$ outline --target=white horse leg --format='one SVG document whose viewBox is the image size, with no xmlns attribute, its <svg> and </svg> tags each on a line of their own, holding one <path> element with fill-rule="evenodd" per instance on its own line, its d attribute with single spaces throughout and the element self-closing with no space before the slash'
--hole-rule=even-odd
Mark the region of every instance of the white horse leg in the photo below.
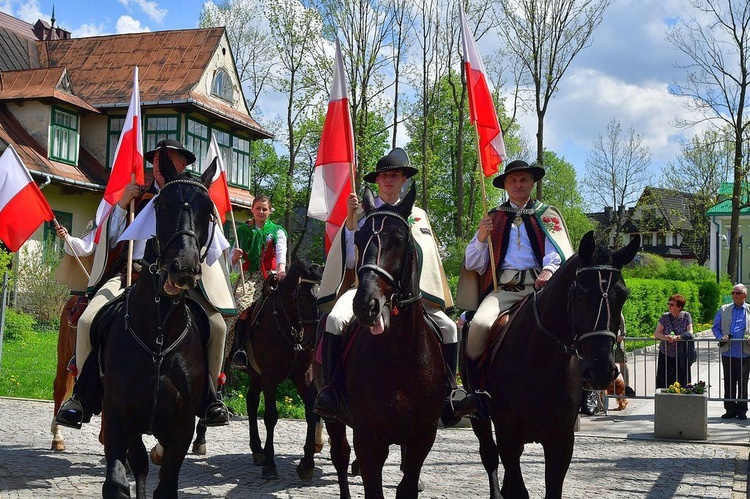
<svg viewBox="0 0 750 499">
<path fill-rule="evenodd" d="M 320 453 L 322 450 L 324 445 L 323 434 L 323 423 L 322 419 L 318 421 L 316 426 L 315 437 L 315 453 Z"/>
<path fill-rule="evenodd" d="M 52 444 L 51 445 L 51 449 L 57 452 L 65 451 L 65 443 L 61 431 L 60 427 L 55 421 L 55 415 L 53 417 L 51 425 L 50 430 L 53 436 Z"/>
</svg>

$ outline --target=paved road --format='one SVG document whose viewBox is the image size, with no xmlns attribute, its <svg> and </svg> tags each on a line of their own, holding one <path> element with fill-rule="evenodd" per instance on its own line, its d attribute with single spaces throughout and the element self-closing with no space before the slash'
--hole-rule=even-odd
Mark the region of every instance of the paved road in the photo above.
<svg viewBox="0 0 750 499">
<path fill-rule="evenodd" d="M 638 498 L 704 497 L 737 499 L 747 497 L 748 454 L 748 431 L 743 422 L 724 423 L 715 415 L 721 413 L 720 405 L 710 410 L 709 441 L 705 443 L 654 440 L 651 435 L 653 422 L 648 417 L 650 400 L 633 400 L 624 412 L 610 411 L 608 416 L 583 417 L 565 487 L 565 497 Z M 0 498 L 99 497 L 104 475 L 103 452 L 97 440 L 98 417 L 80 431 L 65 430 L 68 451 L 57 453 L 50 450 L 49 424 L 53 405 L 47 402 L 0 398 Z M 207 456 L 188 456 L 181 472 L 180 495 L 189 498 L 223 497 L 304 499 L 337 497 L 338 489 L 327 446 L 317 459 L 315 477 L 309 483 L 301 483 L 294 470 L 301 454 L 303 422 L 282 420 L 277 427 L 276 443 L 280 480 L 268 482 L 260 478 L 260 468 L 252 465 L 247 443 L 248 419 L 236 418 L 228 427 L 208 429 L 209 447 Z M 488 497 L 489 489 L 478 455 L 478 445 L 470 428 L 440 430 L 421 476 L 427 488 L 422 498 L 471 498 Z M 532 497 L 543 497 L 543 459 L 540 445 L 528 445 L 523 458 L 524 474 Z M 384 472 L 385 496 L 393 498 L 398 478 L 398 448 L 393 448 Z M 364 497 L 360 477 L 351 477 L 352 492 L 355 497 Z M 155 486 L 158 468 L 150 465 L 149 495 Z M 146 437 L 148 448 L 153 442 L 152 437 Z"/>
</svg>

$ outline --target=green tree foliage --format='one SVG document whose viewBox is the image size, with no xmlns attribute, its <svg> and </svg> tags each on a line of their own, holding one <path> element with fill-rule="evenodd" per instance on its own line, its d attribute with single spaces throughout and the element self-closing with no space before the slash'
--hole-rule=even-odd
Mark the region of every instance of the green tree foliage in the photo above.
<svg viewBox="0 0 750 499">
<path fill-rule="evenodd" d="M 594 224 L 585 214 L 582 197 L 580 193 L 575 170 L 572 164 L 559 157 L 552 151 L 545 151 L 544 158 L 545 176 L 542 181 L 544 182 L 544 202 L 560 209 L 568 227 L 572 244 L 575 250 L 582 236 L 594 228 Z"/>
</svg>

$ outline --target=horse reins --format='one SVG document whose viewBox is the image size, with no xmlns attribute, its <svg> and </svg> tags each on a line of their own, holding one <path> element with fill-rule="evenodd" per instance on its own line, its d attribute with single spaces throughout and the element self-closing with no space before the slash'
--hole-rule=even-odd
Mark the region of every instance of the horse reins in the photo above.
<svg viewBox="0 0 750 499">
<path fill-rule="evenodd" d="M 178 304 L 182 301 L 184 305 L 184 298 L 180 299 L 173 299 L 167 315 L 162 320 L 161 305 L 160 307 L 161 297 L 158 293 L 158 273 L 153 272 L 153 264 L 148 266 L 149 272 L 153 275 L 152 280 L 154 284 L 155 296 L 154 301 L 156 305 L 157 315 L 157 334 L 155 339 L 156 351 L 144 342 L 135 331 L 132 327 L 130 316 L 130 291 L 133 287 L 126 289 L 125 308 L 125 314 L 124 319 L 126 328 L 130 334 L 136 341 L 151 357 L 154 367 L 155 379 L 148 433 L 152 435 L 155 418 L 155 411 L 158 395 L 161 366 L 165 357 L 170 353 L 185 339 L 192 324 L 190 314 L 185 314 L 186 320 L 186 324 L 181 334 L 164 350 L 164 325 L 170 317 Z"/>
<path fill-rule="evenodd" d="M 372 227 L 372 233 L 367 241 L 361 254 L 365 255 L 369 246 L 373 241 L 377 241 L 377 250 L 375 264 L 363 264 L 358 267 L 357 272 L 358 278 L 362 280 L 361 274 L 366 271 L 373 271 L 394 288 L 393 294 L 387 299 L 386 303 L 392 314 L 398 314 L 399 308 L 403 308 L 421 299 L 421 290 L 413 294 L 404 290 L 402 282 L 409 277 L 403 270 L 410 267 L 413 250 L 413 239 L 409 222 L 396 212 L 385 210 L 372 212 L 366 216 L 364 223 L 371 219 Z M 380 266 L 382 245 L 380 233 L 385 229 L 385 222 L 388 217 L 396 218 L 406 226 L 409 233 L 409 242 L 403 259 L 401 280 L 397 280 L 386 270 Z M 376 227 L 375 217 L 382 216 L 380 227 Z"/>
<path fill-rule="evenodd" d="M 537 327 L 549 337 L 559 344 L 567 354 L 580 358 L 578 351 L 579 344 L 585 339 L 596 336 L 606 336 L 611 338 L 616 342 L 616 334 L 611 331 L 611 323 L 612 317 L 610 304 L 608 299 L 610 289 L 613 283 L 613 275 L 621 273 L 621 269 L 610 265 L 595 265 L 580 268 L 576 270 L 576 277 L 583 272 L 592 271 L 598 272 L 599 278 L 599 289 L 601 296 L 597 316 L 594 325 L 598 325 L 602 316 L 602 312 L 606 312 L 606 329 L 601 329 L 580 334 L 575 329 L 575 308 L 572 301 L 569 296 L 569 302 L 571 321 L 571 328 L 573 332 L 572 345 L 566 345 L 543 325 L 539 314 L 537 296 L 538 292 L 536 289 L 533 293 L 532 305 Z M 602 271 L 606 271 L 610 274 L 606 280 L 602 278 Z M 576 284 L 575 280 L 572 286 L 570 292 L 575 288 Z M 602 283 L 606 282 L 606 286 Z"/>
</svg>

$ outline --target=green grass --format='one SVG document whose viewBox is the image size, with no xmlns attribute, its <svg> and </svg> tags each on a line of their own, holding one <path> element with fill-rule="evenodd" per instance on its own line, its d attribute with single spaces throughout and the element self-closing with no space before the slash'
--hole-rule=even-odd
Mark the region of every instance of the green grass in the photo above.
<svg viewBox="0 0 750 499">
<path fill-rule="evenodd" d="M 56 348 L 58 335 L 56 330 L 41 330 L 39 331 L 30 331 L 17 341 L 4 341 L 0 369 L 0 396 L 32 399 L 53 400 L 53 385 L 56 369 Z M 304 419 L 304 406 L 292 383 L 288 381 L 280 385 L 277 394 L 277 407 L 281 418 Z M 236 374 L 234 384 L 224 390 L 224 401 L 237 415 L 247 415 L 245 395 L 247 391 L 248 377 L 242 372 Z M 264 401 L 261 396 L 259 415 L 264 414 Z"/>
<path fill-rule="evenodd" d="M 43 330 L 24 335 L 24 339 L 17 341 L 4 341 L 2 347 L 2 355 L 0 367 L 0 396 L 47 400 L 53 400 L 53 383 L 56 371 L 56 348 L 58 335 L 56 330 Z"/>
</svg>

